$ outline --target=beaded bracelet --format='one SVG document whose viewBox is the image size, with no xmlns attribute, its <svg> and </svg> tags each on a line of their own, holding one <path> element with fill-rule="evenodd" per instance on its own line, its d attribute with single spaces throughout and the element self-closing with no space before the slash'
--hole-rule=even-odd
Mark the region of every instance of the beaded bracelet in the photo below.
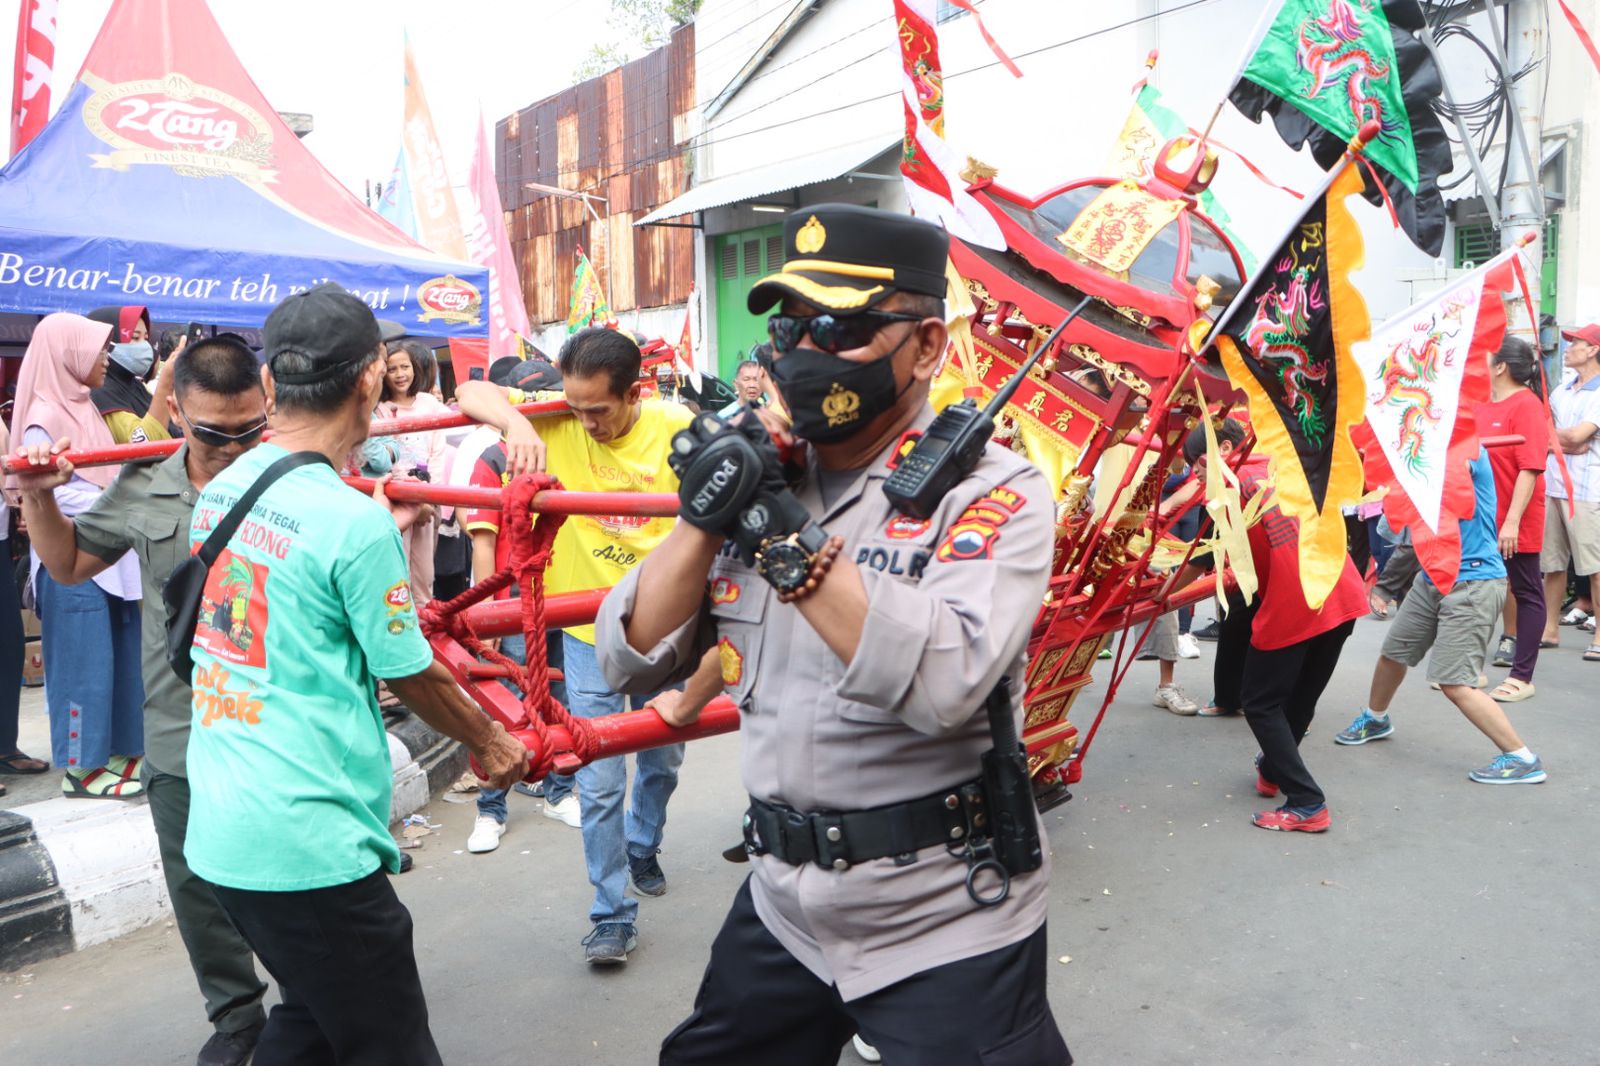
<svg viewBox="0 0 1600 1066">
<path fill-rule="evenodd" d="M 777 594 L 781 603 L 794 603 L 808 596 L 818 588 L 844 546 L 844 537 L 837 535 L 829 537 L 817 554 L 805 583 L 793 592 Z"/>
</svg>

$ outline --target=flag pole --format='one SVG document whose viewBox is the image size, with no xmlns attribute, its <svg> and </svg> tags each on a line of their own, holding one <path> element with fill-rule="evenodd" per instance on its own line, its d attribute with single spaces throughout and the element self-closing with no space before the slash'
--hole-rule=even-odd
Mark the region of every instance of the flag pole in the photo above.
<svg viewBox="0 0 1600 1066">
<path fill-rule="evenodd" d="M 1276 18 L 1283 4 L 1283 0 L 1272 0 L 1263 9 L 1246 42 L 1242 56 L 1233 74 L 1224 87 L 1221 97 L 1203 131 L 1200 135 L 1199 144 L 1204 146 L 1233 89 L 1241 79 L 1246 69 Z"/>
<path fill-rule="evenodd" d="M 1331 188 L 1364 151 L 1365 146 L 1377 137 L 1382 130 L 1377 120 L 1368 120 L 1360 129 L 1348 145 L 1338 165 L 1329 171 L 1315 191 L 1308 194 L 1305 202 L 1310 206 L 1306 211 L 1298 213 L 1275 242 L 1269 246 L 1275 251 L 1287 243 L 1308 212 L 1324 199 Z M 1204 344 L 1193 354 L 1197 360 L 1211 349 L 1241 308 L 1248 302 L 1253 285 L 1246 283 L 1224 310 L 1208 333 Z"/>
</svg>

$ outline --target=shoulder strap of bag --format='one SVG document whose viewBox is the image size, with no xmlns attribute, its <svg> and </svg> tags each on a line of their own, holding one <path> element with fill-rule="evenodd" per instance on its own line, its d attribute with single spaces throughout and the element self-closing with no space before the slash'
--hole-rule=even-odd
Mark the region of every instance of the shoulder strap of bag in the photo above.
<svg viewBox="0 0 1600 1066">
<path fill-rule="evenodd" d="M 208 536 L 198 555 L 207 570 L 213 565 L 259 497 L 277 480 L 295 468 L 320 462 L 333 467 L 327 457 L 320 452 L 304 451 L 291 454 L 279 459 L 266 469 L 244 493 Z"/>
</svg>

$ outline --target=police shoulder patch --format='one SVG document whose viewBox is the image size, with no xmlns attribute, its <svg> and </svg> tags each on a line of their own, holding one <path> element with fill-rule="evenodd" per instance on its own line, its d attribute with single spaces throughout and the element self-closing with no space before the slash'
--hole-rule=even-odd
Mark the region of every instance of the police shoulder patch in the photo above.
<svg viewBox="0 0 1600 1066">
<path fill-rule="evenodd" d="M 1026 498 L 1012 490 L 1004 487 L 996 487 L 968 506 L 950 527 L 936 551 L 936 558 L 943 562 L 993 558 L 994 544 L 1000 539 L 1000 531 L 1026 502 Z"/>
</svg>

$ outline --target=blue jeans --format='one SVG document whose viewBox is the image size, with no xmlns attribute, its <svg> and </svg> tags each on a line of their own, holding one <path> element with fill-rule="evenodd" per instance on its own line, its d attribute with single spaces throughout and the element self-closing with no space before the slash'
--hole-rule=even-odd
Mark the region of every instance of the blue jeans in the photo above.
<svg viewBox="0 0 1600 1066">
<path fill-rule="evenodd" d="M 583 842 L 589 880 L 597 890 L 590 914 L 591 922 L 635 922 L 638 901 L 625 895 L 629 859 L 653 856 L 659 849 L 664 831 L 667 803 L 676 786 L 686 747 L 681 743 L 637 753 L 632 804 L 624 815 L 623 806 L 626 789 L 625 756 L 603 758 L 579 769 L 576 774 L 581 805 Z M 574 716 L 590 718 L 622 712 L 625 697 L 610 691 L 600 670 L 594 647 L 567 634 L 562 634 L 569 709 Z M 635 698 L 640 706 L 651 694 Z"/>
<path fill-rule="evenodd" d="M 140 654 L 140 603 L 113 597 L 91 581 L 71 586 L 56 582 L 41 565 L 34 580 L 45 660 L 45 692 L 52 737 L 51 763 L 58 769 L 86 771 L 105 766 L 111 755 L 134 756 L 144 754 L 142 703 L 144 696 Z"/>
<path fill-rule="evenodd" d="M 477 809 L 479 816 L 490 816 L 503 825 L 508 816 L 506 790 L 480 788 Z M 564 775 L 551 773 L 544 781 L 546 803 L 558 803 L 573 791 L 574 775 Z M 524 635 L 516 634 L 502 638 L 500 647 L 501 653 L 518 663 L 526 663 L 526 643 Z M 563 669 L 562 634 L 558 631 L 550 631 L 547 636 L 547 664 L 554 669 Z M 564 680 L 551 683 L 551 691 L 557 701 L 566 704 L 566 688 Z M 501 681 L 508 688 L 515 689 L 508 681 Z"/>
</svg>

